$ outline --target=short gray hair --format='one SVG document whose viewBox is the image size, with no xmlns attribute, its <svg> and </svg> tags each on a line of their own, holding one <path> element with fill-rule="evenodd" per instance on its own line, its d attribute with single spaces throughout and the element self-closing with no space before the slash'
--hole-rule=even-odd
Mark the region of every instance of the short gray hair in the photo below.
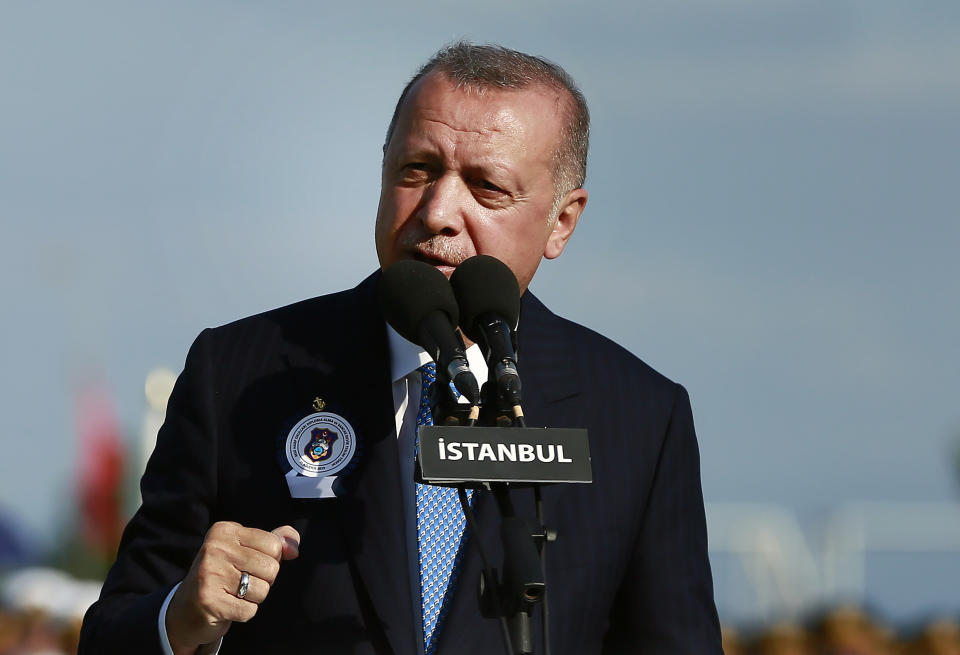
<svg viewBox="0 0 960 655">
<path fill-rule="evenodd" d="M 461 41 L 442 48 L 425 63 L 407 84 L 400 95 L 387 131 L 384 148 L 386 152 L 394 132 L 401 108 L 412 87 L 425 76 L 434 71 L 440 72 L 459 87 L 511 89 L 521 89 L 535 85 L 544 85 L 567 95 L 565 123 L 562 129 L 554 162 L 555 195 L 557 203 L 564 193 L 583 186 L 586 176 L 589 135 L 589 113 L 585 97 L 569 74 L 558 65 L 546 59 L 496 45 L 479 45 Z"/>
</svg>

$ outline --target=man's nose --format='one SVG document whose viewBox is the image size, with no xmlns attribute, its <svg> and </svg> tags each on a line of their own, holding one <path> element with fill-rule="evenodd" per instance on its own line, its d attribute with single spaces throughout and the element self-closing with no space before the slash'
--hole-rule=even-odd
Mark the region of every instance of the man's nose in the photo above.
<svg viewBox="0 0 960 655">
<path fill-rule="evenodd" d="M 465 193 L 469 193 L 467 187 L 456 175 L 447 174 L 438 178 L 426 188 L 418 211 L 420 220 L 431 234 L 440 234 L 451 235 L 459 233 L 463 228 L 466 203 Z"/>
</svg>

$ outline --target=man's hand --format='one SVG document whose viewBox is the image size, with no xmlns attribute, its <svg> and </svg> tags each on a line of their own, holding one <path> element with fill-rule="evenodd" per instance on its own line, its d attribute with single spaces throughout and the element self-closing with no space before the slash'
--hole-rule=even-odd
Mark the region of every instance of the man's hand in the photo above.
<svg viewBox="0 0 960 655">
<path fill-rule="evenodd" d="M 292 526 L 281 526 L 271 532 L 245 527 L 233 522 L 219 522 L 211 526 L 189 572 L 172 598 L 167 610 L 166 627 L 168 638 L 175 654 L 193 653 L 199 645 L 214 642 L 225 634 L 233 621 L 247 622 L 256 614 L 259 604 L 266 598 L 279 570 L 281 560 L 295 559 L 298 555 L 300 536 Z M 237 596 L 242 571 L 249 573 L 249 587 L 244 599 Z"/>
</svg>

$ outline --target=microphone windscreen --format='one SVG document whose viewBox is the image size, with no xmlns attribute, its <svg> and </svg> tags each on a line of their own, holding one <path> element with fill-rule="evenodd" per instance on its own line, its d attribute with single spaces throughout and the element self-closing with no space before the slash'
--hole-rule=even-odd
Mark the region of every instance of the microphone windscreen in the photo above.
<svg viewBox="0 0 960 655">
<path fill-rule="evenodd" d="M 449 282 L 443 274 L 431 265 L 415 260 L 401 260 L 384 270 L 379 286 L 379 298 L 381 309 L 387 321 L 401 336 L 414 343 L 418 343 L 420 323 L 431 312 L 439 310 L 446 314 L 450 320 L 451 326 L 457 326 L 459 317 L 457 303 Z"/>
<path fill-rule="evenodd" d="M 512 271 L 502 262 L 494 257 L 486 255 L 478 255 L 467 259 L 456 268 L 450 280 L 459 308 L 461 317 L 460 326 L 471 340 L 479 341 L 475 326 L 477 317 L 482 314 L 493 313 L 505 319 L 514 330 L 517 326 L 520 310 L 520 294 L 518 281 Z"/>
</svg>

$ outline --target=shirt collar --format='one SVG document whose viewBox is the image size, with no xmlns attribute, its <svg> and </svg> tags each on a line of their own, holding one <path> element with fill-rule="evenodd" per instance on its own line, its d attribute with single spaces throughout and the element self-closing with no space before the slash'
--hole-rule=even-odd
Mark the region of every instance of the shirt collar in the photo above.
<svg viewBox="0 0 960 655">
<path fill-rule="evenodd" d="M 405 377 L 425 364 L 434 360 L 419 346 L 409 341 L 397 333 L 391 325 L 387 324 L 387 333 L 391 364 L 391 380 L 395 382 Z"/>
<path fill-rule="evenodd" d="M 419 346 L 409 341 L 397 333 L 388 323 L 387 332 L 391 364 L 391 379 L 393 383 L 402 379 L 425 364 L 433 361 L 431 357 Z M 477 380 L 478 384 L 482 386 L 487 380 L 487 367 L 482 354 L 478 345 L 472 344 L 466 351 L 469 366 Z"/>
</svg>

